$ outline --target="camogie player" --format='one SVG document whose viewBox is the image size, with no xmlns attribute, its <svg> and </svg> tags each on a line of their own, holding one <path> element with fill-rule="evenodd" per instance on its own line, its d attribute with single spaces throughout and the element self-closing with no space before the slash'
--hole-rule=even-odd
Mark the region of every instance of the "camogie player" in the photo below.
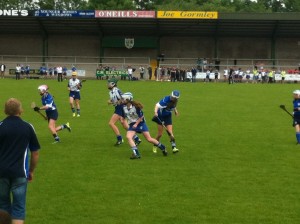
<svg viewBox="0 0 300 224">
<path fill-rule="evenodd" d="M 76 106 L 77 117 L 80 117 L 80 89 L 82 88 L 82 84 L 80 80 L 78 79 L 77 78 L 77 74 L 76 72 L 72 72 L 72 77 L 73 78 L 69 79 L 68 85 L 69 95 L 69 101 L 73 115 L 74 118 L 76 116 L 75 112 L 75 108 Z"/>
<path fill-rule="evenodd" d="M 60 138 L 58 137 L 57 132 L 62 130 L 66 128 L 70 132 L 71 132 L 71 128 L 68 122 L 65 124 L 56 127 L 56 121 L 58 118 L 58 112 L 54 101 L 52 96 L 48 91 L 48 86 L 46 85 L 40 85 L 38 88 L 39 93 L 41 96 L 42 106 L 40 107 L 34 107 L 34 110 L 37 111 L 41 110 L 45 110 L 48 120 L 48 127 L 52 134 L 56 143 L 60 142 Z"/>
<path fill-rule="evenodd" d="M 107 103 L 114 106 L 114 113 L 111 118 L 109 122 L 109 126 L 111 127 L 113 131 L 116 135 L 117 141 L 114 146 L 118 146 L 121 145 L 124 141 L 116 124 L 117 121 L 120 121 L 124 129 L 126 130 L 128 129 L 128 125 L 127 121 L 123 118 L 123 108 L 121 96 L 122 94 L 121 90 L 117 87 L 117 84 L 118 80 L 114 78 L 108 80 L 107 86 L 109 90 L 109 94 L 110 98 Z M 141 141 L 137 135 L 133 136 L 133 138 L 137 145 L 141 143 Z"/>
<path fill-rule="evenodd" d="M 149 130 L 146 124 L 143 113 L 142 108 L 143 110 L 143 106 L 140 102 L 133 101 L 133 97 L 132 93 L 128 92 L 123 94 L 122 93 L 123 111 L 123 117 L 127 119 L 129 126 L 126 137 L 127 137 L 128 141 L 129 144 L 133 152 L 130 158 L 131 159 L 139 159 L 141 158 L 137 146 L 134 141 L 133 138 L 136 134 L 137 133 L 142 133 L 144 137 L 145 137 L 147 141 L 153 144 L 157 147 L 160 148 L 164 156 L 167 156 L 167 152 L 165 146 L 155 139 L 150 136 Z"/>
<path fill-rule="evenodd" d="M 151 120 L 157 123 L 158 131 L 156 138 L 159 142 L 159 140 L 162 136 L 164 128 L 163 126 L 165 126 L 168 132 L 170 137 L 172 148 L 173 153 L 176 153 L 180 151 L 178 150 L 180 149 L 176 148 L 176 145 L 173 133 L 172 116 L 172 112 L 173 110 L 176 116 L 179 114 L 176 108 L 178 100 L 180 96 L 180 92 L 176 90 L 173 90 L 170 96 L 167 96 L 162 99 L 155 105 L 154 112 L 154 116 Z M 154 153 L 158 152 L 157 151 L 157 146 L 154 145 L 153 150 Z"/>
<path fill-rule="evenodd" d="M 293 117 L 294 115 L 293 121 L 293 125 L 295 128 L 296 134 L 297 144 L 300 144 L 300 90 L 295 90 L 293 93 L 294 100 L 293 101 Z"/>
</svg>

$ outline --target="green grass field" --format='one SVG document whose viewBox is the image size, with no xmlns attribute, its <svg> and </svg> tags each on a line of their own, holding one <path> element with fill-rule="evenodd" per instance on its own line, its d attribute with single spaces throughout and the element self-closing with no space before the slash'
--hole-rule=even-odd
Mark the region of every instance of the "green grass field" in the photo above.
<svg viewBox="0 0 300 224">
<path fill-rule="evenodd" d="M 115 137 L 108 124 L 114 108 L 107 105 L 108 93 L 105 81 L 88 80 L 84 85 L 81 94 L 81 118 L 73 118 L 68 101 L 67 82 L 59 83 L 54 80 L 21 80 L 5 79 L 0 81 L 1 94 L 0 99 L 1 108 L 9 97 L 15 97 L 23 101 L 24 113 L 23 118 L 33 124 L 41 144 L 40 159 L 33 182 L 29 184 L 27 203 L 27 213 L 26 224 L 72 224 L 76 223 L 93 224 L 103 223 L 108 224 L 193 224 L 197 223 L 226 224 L 240 223 L 249 224 L 300 223 L 300 180 L 299 176 L 300 164 L 300 146 L 296 145 L 295 133 L 290 116 L 278 107 L 284 103 L 288 110 L 292 111 L 292 91 L 299 88 L 299 84 L 250 84 L 204 83 L 137 82 L 119 81 L 118 86 L 123 92 L 130 91 L 134 94 L 134 98 L 144 104 L 144 111 L 148 126 L 153 137 L 156 135 L 156 126 L 151 120 L 155 103 L 174 89 L 178 89 L 182 93 L 178 105 L 179 117 L 173 116 L 174 132 L 180 153 L 172 155 L 169 141 L 166 132 L 161 140 L 169 147 L 169 157 L 163 157 L 161 153 L 153 154 L 151 144 L 141 137 L 143 141 L 139 148 L 142 156 L 140 160 L 130 160 L 131 150 L 127 143 L 114 148 Z M 55 144 L 44 120 L 29 107 L 32 100 L 40 105 L 40 97 L 36 88 L 41 84 L 47 84 L 55 98 L 59 113 L 58 125 L 69 121 L 72 127 L 72 133 L 65 131 L 59 132 L 61 143 Z M 2 108 L 0 116 L 1 120 L 5 116 Z"/>
</svg>

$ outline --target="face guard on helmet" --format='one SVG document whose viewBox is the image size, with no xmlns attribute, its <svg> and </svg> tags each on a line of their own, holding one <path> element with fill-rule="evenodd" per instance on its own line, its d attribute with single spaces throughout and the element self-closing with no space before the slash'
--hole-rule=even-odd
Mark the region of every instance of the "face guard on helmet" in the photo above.
<svg viewBox="0 0 300 224">
<path fill-rule="evenodd" d="M 121 95 L 123 96 L 121 96 L 123 100 L 130 101 L 134 100 L 133 99 L 133 97 L 132 93 L 128 92 L 125 93 Z"/>
<path fill-rule="evenodd" d="M 295 98 L 300 98 L 300 90 L 294 90 L 293 93 Z"/>
<path fill-rule="evenodd" d="M 48 86 L 46 85 L 40 85 L 38 88 L 40 95 L 42 95 L 48 91 Z"/>
</svg>

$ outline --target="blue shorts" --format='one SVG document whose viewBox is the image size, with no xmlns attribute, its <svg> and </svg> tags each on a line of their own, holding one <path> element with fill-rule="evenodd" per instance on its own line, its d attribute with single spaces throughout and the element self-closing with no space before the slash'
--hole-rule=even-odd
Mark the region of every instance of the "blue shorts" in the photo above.
<svg viewBox="0 0 300 224">
<path fill-rule="evenodd" d="M 133 123 L 129 124 L 128 132 L 129 131 L 134 131 L 138 133 L 147 132 L 149 132 L 149 130 L 145 122 L 141 122 L 136 128 L 133 128 L 133 125 L 136 123 Z"/>
<path fill-rule="evenodd" d="M 163 122 L 165 126 L 172 125 L 172 115 L 168 115 L 170 116 L 157 116 L 159 117 L 154 116 L 152 119 L 152 121 L 153 121 L 158 124 L 161 125 L 163 124 L 160 122 Z"/>
<path fill-rule="evenodd" d="M 115 109 L 114 114 L 116 114 L 123 117 L 124 112 L 123 111 L 123 105 L 118 105 L 114 107 L 116 108 Z"/>
<path fill-rule="evenodd" d="M 24 176 L 23 178 L 0 178 L 0 209 L 7 211 L 11 215 L 12 219 L 16 219 L 23 220 L 25 219 L 25 210 L 26 200 L 27 184 L 27 180 Z M 11 194 L 12 196 L 12 201 L 11 198 Z"/>
<path fill-rule="evenodd" d="M 46 111 L 46 114 L 49 122 L 50 119 L 57 120 L 58 118 L 58 111 L 56 110 L 52 110 L 50 111 Z"/>
<path fill-rule="evenodd" d="M 80 96 L 80 92 L 74 91 L 70 91 L 69 97 L 73 97 L 71 98 L 80 100 L 81 99 Z"/>
</svg>

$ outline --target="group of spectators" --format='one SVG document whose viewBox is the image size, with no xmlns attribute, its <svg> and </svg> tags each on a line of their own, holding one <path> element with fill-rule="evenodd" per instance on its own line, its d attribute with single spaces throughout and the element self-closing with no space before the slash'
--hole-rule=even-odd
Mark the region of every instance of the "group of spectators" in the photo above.
<svg viewBox="0 0 300 224">
<path fill-rule="evenodd" d="M 66 79 L 67 74 L 67 70 L 68 70 L 66 66 L 63 66 L 63 67 L 60 65 L 52 67 L 48 67 L 44 65 L 43 65 L 39 68 L 38 73 L 38 74 L 44 78 L 56 78 L 57 76 L 58 81 L 61 82 L 64 80 L 62 79 Z M 32 73 L 32 69 L 31 69 L 29 64 L 25 66 L 21 64 L 17 64 L 15 68 L 15 76 L 16 80 L 18 80 L 22 78 L 31 78 L 30 74 L 32 74 L 36 72 L 35 69 Z M 72 66 L 71 70 L 74 72 L 77 70 L 75 66 Z M 3 73 L 1 70 L 1 77 L 5 78 L 4 77 L 5 67 Z M 1 66 L 0 69 L 2 66 L 1 64 Z"/>
</svg>

